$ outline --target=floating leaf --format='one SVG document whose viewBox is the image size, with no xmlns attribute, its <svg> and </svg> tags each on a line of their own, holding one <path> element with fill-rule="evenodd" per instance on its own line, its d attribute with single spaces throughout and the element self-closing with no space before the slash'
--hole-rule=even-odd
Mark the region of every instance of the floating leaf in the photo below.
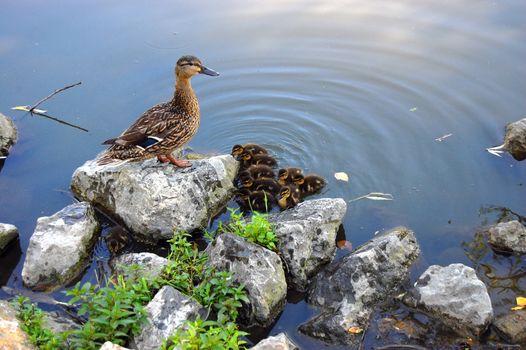
<svg viewBox="0 0 526 350">
<path fill-rule="evenodd" d="M 413 112 L 417 111 L 417 107 L 413 107 L 408 111 Z"/>
<path fill-rule="evenodd" d="M 352 243 L 349 241 L 345 240 L 341 240 L 336 242 L 337 247 L 341 249 L 346 249 L 350 251 L 352 251 Z"/>
<path fill-rule="evenodd" d="M 353 326 L 348 329 L 348 331 L 349 333 L 354 334 L 359 334 L 363 332 L 363 328 L 362 328 L 358 326 Z"/>
<path fill-rule="evenodd" d="M 526 309 L 526 297 L 516 297 L 516 300 L 517 306 L 512 308 L 511 310 L 517 310 Z"/>
<path fill-rule="evenodd" d="M 351 199 L 349 202 L 350 202 L 356 201 L 361 199 L 380 200 L 386 201 L 389 200 L 393 200 L 394 198 L 391 194 L 378 192 L 371 192 L 371 193 Z"/>
<path fill-rule="evenodd" d="M 435 139 L 435 141 L 441 142 L 445 139 L 453 135 L 452 133 L 448 133 L 450 134 L 446 134 L 440 137 Z"/>
<path fill-rule="evenodd" d="M 338 180 L 348 182 L 349 180 L 349 176 L 344 172 L 336 172 L 334 175 L 334 177 Z"/>
<path fill-rule="evenodd" d="M 494 147 L 489 148 L 485 149 L 490 153 L 496 156 L 501 157 L 502 157 L 500 154 L 504 153 L 503 149 L 505 149 L 505 145 L 503 143 L 502 145 Z"/>
<path fill-rule="evenodd" d="M 13 110 L 23 111 L 26 112 L 30 112 L 30 106 L 17 106 L 10 108 Z M 33 111 L 31 112 L 38 114 L 44 114 L 48 112 L 45 110 L 37 109 L 33 109 Z"/>
</svg>

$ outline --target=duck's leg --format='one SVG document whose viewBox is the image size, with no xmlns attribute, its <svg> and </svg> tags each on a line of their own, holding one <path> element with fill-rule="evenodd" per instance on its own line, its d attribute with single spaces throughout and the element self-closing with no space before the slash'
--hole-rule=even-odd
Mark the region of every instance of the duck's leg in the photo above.
<svg viewBox="0 0 526 350">
<path fill-rule="evenodd" d="M 166 157 L 163 155 L 159 155 L 158 154 L 157 159 L 160 161 L 158 162 L 165 163 L 169 162 L 168 158 L 167 160 Z"/>
<path fill-rule="evenodd" d="M 178 167 L 184 168 L 192 166 L 191 165 L 191 163 L 189 161 L 185 160 L 179 160 L 172 157 L 172 156 L 168 154 L 163 156 L 168 160 L 168 161 Z"/>
</svg>

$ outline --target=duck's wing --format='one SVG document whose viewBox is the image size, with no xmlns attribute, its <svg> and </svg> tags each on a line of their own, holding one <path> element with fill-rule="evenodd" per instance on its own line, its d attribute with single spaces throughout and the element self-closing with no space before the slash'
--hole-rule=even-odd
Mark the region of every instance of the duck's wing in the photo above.
<svg viewBox="0 0 526 350">
<path fill-rule="evenodd" d="M 103 144 L 126 146 L 135 146 L 148 147 L 164 138 L 167 128 L 167 123 L 168 121 L 165 115 L 169 107 L 167 102 L 155 106 L 145 112 L 127 129 L 117 138 L 106 140 Z"/>
</svg>

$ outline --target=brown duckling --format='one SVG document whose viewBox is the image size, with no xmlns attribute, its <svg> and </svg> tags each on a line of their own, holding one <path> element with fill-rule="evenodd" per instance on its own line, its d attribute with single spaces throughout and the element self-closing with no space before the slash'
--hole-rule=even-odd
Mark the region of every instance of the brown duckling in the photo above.
<svg viewBox="0 0 526 350">
<path fill-rule="evenodd" d="M 109 251 L 113 254 L 117 253 L 125 247 L 128 243 L 129 238 L 128 233 L 123 227 L 119 226 L 115 226 L 109 229 L 108 233 L 105 237 L 106 244 Z"/>
<path fill-rule="evenodd" d="M 249 151 L 245 151 L 240 155 L 241 165 L 243 168 L 247 168 L 251 165 L 266 165 L 272 167 L 277 165 L 276 159 L 271 156 L 267 154 L 254 154 Z"/>
<path fill-rule="evenodd" d="M 251 165 L 251 166 L 244 170 L 240 172 L 239 171 L 238 177 L 241 182 L 248 177 L 252 177 L 253 179 L 264 178 L 274 178 L 275 174 L 271 167 L 270 167 L 266 165 Z"/>
<path fill-rule="evenodd" d="M 300 201 L 300 191 L 297 186 L 290 184 L 292 185 L 286 185 L 281 188 L 277 202 L 281 209 L 287 209 L 295 207 Z"/>
<path fill-rule="evenodd" d="M 263 178 L 253 179 L 252 177 L 244 178 L 241 184 L 243 187 L 249 189 L 253 191 L 265 191 L 273 194 L 274 195 L 278 194 L 281 188 L 281 187 L 277 181 L 271 178 Z"/>
<path fill-rule="evenodd" d="M 243 199 L 245 206 L 249 208 L 253 211 L 263 212 L 267 212 L 271 210 L 276 201 L 274 196 L 270 193 L 262 190 L 252 192 L 245 188 L 238 191 L 238 195 Z"/>
<path fill-rule="evenodd" d="M 293 178 L 299 175 L 302 175 L 302 169 L 298 168 L 290 167 L 289 168 L 285 168 L 279 169 L 278 174 L 278 180 L 279 184 L 283 186 L 283 185 L 292 184 L 293 182 Z"/>
<path fill-rule="evenodd" d="M 234 158 L 241 156 L 242 152 L 249 151 L 253 153 L 251 154 L 268 154 L 268 151 L 263 147 L 256 144 L 243 144 L 245 145 L 235 144 L 232 149 L 231 154 Z"/>
<path fill-rule="evenodd" d="M 322 189 L 326 184 L 326 180 L 322 177 L 318 175 L 310 174 L 305 176 L 301 174 L 300 175 L 296 175 L 293 179 L 294 184 L 298 186 L 301 193 L 302 198 L 308 195 L 314 194 Z"/>
</svg>

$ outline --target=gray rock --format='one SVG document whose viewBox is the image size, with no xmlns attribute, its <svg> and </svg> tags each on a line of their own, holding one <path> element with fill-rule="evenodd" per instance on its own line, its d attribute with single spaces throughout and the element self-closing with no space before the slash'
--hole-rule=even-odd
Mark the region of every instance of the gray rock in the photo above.
<svg viewBox="0 0 526 350">
<path fill-rule="evenodd" d="M 210 218 L 218 213 L 231 197 L 234 189 L 233 182 L 239 165 L 230 154 L 193 161 L 191 168 L 180 169 L 170 164 L 161 164 L 155 159 L 136 162 L 130 162 L 119 165 L 96 165 L 94 161 L 89 161 L 77 169 L 73 175 L 71 187 L 74 193 L 80 198 L 99 205 L 120 219 L 134 234 L 140 240 L 154 241 L 172 238 L 174 228 L 189 231 L 206 226 Z"/>
<path fill-rule="evenodd" d="M 200 316 L 204 318 L 206 311 L 201 305 L 194 300 L 189 298 L 170 286 L 163 286 L 145 308 L 147 312 L 148 321 L 141 330 L 140 334 L 134 337 L 131 341 L 129 346 L 133 349 L 144 350 L 158 350 L 161 346 L 163 340 L 174 333 L 176 329 L 182 326 L 185 320 L 193 320 Z"/>
<path fill-rule="evenodd" d="M 149 278 L 155 278 L 159 276 L 166 265 L 168 260 L 153 253 L 145 252 L 140 253 L 130 253 L 121 255 L 110 260 L 110 266 L 114 275 L 123 275 L 126 279 L 133 276 L 133 277 L 137 276 Z M 133 265 L 137 265 L 138 269 L 131 268 Z"/>
<path fill-rule="evenodd" d="M 310 278 L 315 275 L 323 265 L 328 263 L 333 259 L 336 249 L 336 234 L 346 212 L 346 202 L 340 198 L 326 198 L 305 201 L 293 208 L 277 214 L 269 215 L 269 221 L 275 224 L 275 231 L 279 241 L 279 248 L 282 257 L 287 265 L 287 270 L 290 275 L 289 282 L 296 290 L 304 291 Z"/>
<path fill-rule="evenodd" d="M 55 333 L 61 333 L 67 331 L 75 330 L 80 328 L 80 325 L 75 322 L 69 318 L 62 316 L 56 312 L 44 312 L 44 317 L 45 327 L 51 330 Z"/>
<path fill-rule="evenodd" d="M 467 337 L 478 337 L 484 332 L 492 320 L 493 316 L 492 304 L 485 285 L 476 275 L 475 270 L 462 264 L 452 264 L 445 267 L 435 265 L 431 266 L 420 276 L 410 294 L 413 299 L 411 305 L 423 311 L 429 315 L 439 320 L 462 336 Z"/>
<path fill-rule="evenodd" d="M 109 341 L 108 341 L 104 343 L 99 350 L 130 350 L 127 348 L 123 348 L 125 347 L 120 346 Z"/>
<path fill-rule="evenodd" d="M 28 337 L 22 329 L 19 321 L 16 317 L 17 312 L 14 310 L 8 302 L 4 300 L 0 300 L 0 349 L 5 350 L 32 350 L 37 349 L 30 342 Z"/>
<path fill-rule="evenodd" d="M 299 348 L 289 339 L 285 333 L 279 333 L 278 335 L 269 337 L 260 341 L 258 344 L 251 348 L 253 350 L 298 350 Z"/>
<path fill-rule="evenodd" d="M 408 278 L 408 269 L 418 256 L 420 251 L 419 247 L 413 232 L 405 227 L 398 227 L 375 237 L 352 253 L 341 260 L 326 267 L 314 280 L 307 299 L 309 303 L 322 307 L 322 312 L 304 324 L 300 326 L 300 331 L 316 338 L 335 343 L 341 343 L 354 346 L 358 344 L 361 338 L 362 334 L 352 334 L 348 330 L 354 326 L 366 328 L 370 318 L 376 308 L 391 298 Z"/>
<path fill-rule="evenodd" d="M 0 113 L 0 159 L 8 155 L 10 147 L 17 141 L 17 133 L 16 128 L 12 120 Z"/>
<path fill-rule="evenodd" d="M 94 209 L 89 203 L 79 202 L 68 206 L 50 217 L 42 217 L 37 220 L 37 226 L 30 240 L 28 249 L 22 272 L 22 278 L 25 285 L 33 289 L 50 291 L 66 284 L 74 279 L 87 265 L 93 245 L 96 241 L 99 230 L 99 225 L 96 219 Z"/>
<path fill-rule="evenodd" d="M 504 140 L 504 144 L 505 148 L 516 160 L 521 161 L 526 159 L 526 118 L 521 119 L 521 120 L 511 123 L 506 126 L 506 131 Z"/>
<path fill-rule="evenodd" d="M 507 222 L 500 223 L 489 228 L 488 232 L 489 234 L 489 243 L 500 251 L 512 252 L 520 254 L 526 254 L 526 227 L 516 220 Z"/>
<path fill-rule="evenodd" d="M 0 223 L 0 254 L 1 254 L 11 241 L 12 241 L 18 237 L 18 230 L 14 225 L 8 224 Z"/>
<path fill-rule="evenodd" d="M 526 343 L 526 310 L 516 310 L 509 313 L 505 315 L 499 317 L 493 322 L 493 326 L 502 337 L 507 341 L 514 344 L 522 343 Z"/>
<path fill-rule="evenodd" d="M 216 238 L 213 243 L 208 246 L 206 250 L 209 257 L 208 263 L 221 271 L 229 271 L 233 273 L 236 282 L 244 285 L 251 303 L 240 310 L 241 315 L 247 324 L 256 323 L 263 326 L 269 325 L 284 308 L 287 289 L 285 275 L 280 258 L 277 254 L 256 244 L 248 242 L 241 237 L 231 233 L 223 233 Z"/>
</svg>

